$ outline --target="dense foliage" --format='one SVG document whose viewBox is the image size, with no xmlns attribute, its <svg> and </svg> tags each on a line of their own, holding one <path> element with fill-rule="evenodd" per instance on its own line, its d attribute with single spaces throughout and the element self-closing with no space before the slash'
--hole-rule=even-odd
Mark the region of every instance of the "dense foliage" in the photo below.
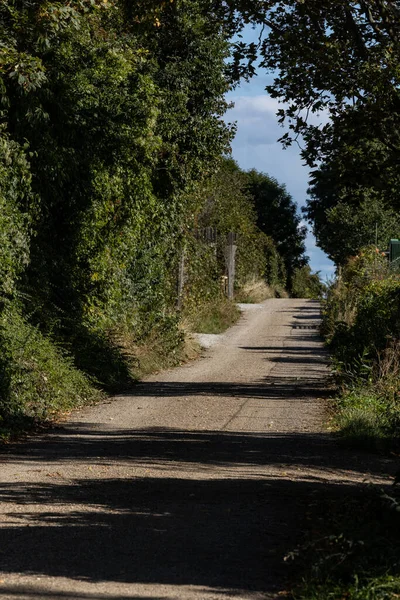
<svg viewBox="0 0 400 600">
<path fill-rule="evenodd" d="M 318 273 L 313 273 L 309 265 L 305 265 L 295 270 L 292 278 L 291 289 L 291 295 L 296 298 L 306 298 L 321 299 L 326 291 L 326 287 L 322 282 Z"/>
<path fill-rule="evenodd" d="M 374 246 L 365 248 L 345 265 L 338 280 L 332 285 L 328 293 L 324 314 L 324 328 L 333 356 L 340 382 L 343 387 L 343 395 L 339 402 L 339 420 L 346 434 L 362 443 L 373 447 L 383 445 L 383 439 L 388 446 L 398 445 L 400 437 L 399 377 L 400 373 L 400 315 L 399 311 L 400 281 L 398 274 L 390 270 L 387 259 Z"/>
<path fill-rule="evenodd" d="M 318 243 L 337 263 L 342 264 L 363 245 L 376 242 L 375 228 L 378 224 L 378 244 L 386 245 L 388 238 L 398 236 L 398 223 L 392 211 L 399 208 L 399 182 L 400 132 L 398 126 L 400 114 L 400 2 L 396 0 L 258 0 L 217 2 L 221 15 L 239 31 L 249 22 L 258 24 L 262 27 L 259 44 L 246 44 L 238 35 L 232 67 L 233 77 L 253 75 L 257 63 L 273 75 L 273 81 L 266 87 L 269 94 L 283 102 L 277 118 L 287 128 L 281 139 L 285 146 L 298 142 L 304 162 L 312 169 L 311 196 L 305 215 L 313 225 Z M 373 212 L 359 235 L 356 230 L 372 202 Z M 355 213 L 354 223 L 346 227 L 346 215 Z"/>
<path fill-rule="evenodd" d="M 9 350 L 2 358 L 3 381 L 2 414 L 33 393 L 28 384 L 25 393 L 12 374 L 18 361 L 8 337 L 21 330 L 31 331 L 33 355 L 53 354 L 39 350 L 54 342 L 65 350 L 53 356 L 68 369 L 78 366 L 104 386 L 124 385 L 130 377 L 126 359 L 126 339 L 135 345 L 156 331 L 164 338 L 163 351 L 167 358 L 182 340 L 173 309 L 176 296 L 176 267 L 185 223 L 192 210 L 190 196 L 196 184 L 217 169 L 219 158 L 228 148 L 230 132 L 221 119 L 226 107 L 224 95 L 228 88 L 224 63 L 228 50 L 226 31 L 196 0 L 169 4 L 153 11 L 123 1 L 25 2 L 10 0 L 0 6 L 1 159 L 0 186 L 2 251 L 0 268 L 3 302 L 3 337 Z M 64 407 L 67 394 L 49 375 L 51 367 L 33 356 L 26 360 L 23 381 L 44 375 L 51 395 Z"/>
<path fill-rule="evenodd" d="M 304 241 L 306 234 L 306 228 L 302 226 L 295 203 L 283 185 L 280 185 L 277 181 L 266 174 L 252 170 L 247 173 L 247 190 L 253 199 L 257 216 L 257 224 L 260 229 L 276 241 L 278 251 L 284 261 L 287 274 L 290 283 L 296 269 L 305 266 L 307 260 L 304 255 L 305 249 Z"/>
<path fill-rule="evenodd" d="M 136 372 L 138 347 L 146 343 L 158 357 L 158 366 L 176 361 L 183 341 L 177 309 L 177 277 L 183 254 L 186 268 L 182 302 L 186 312 L 204 302 L 224 303 L 221 279 L 226 270 L 224 248 L 229 231 L 238 235 L 237 288 L 251 278 L 267 279 L 272 286 L 284 286 L 289 262 L 283 251 L 285 233 L 259 229 L 253 199 L 245 190 L 244 173 L 221 157 L 227 154 L 233 130 L 221 119 L 227 107 L 225 95 L 236 76 L 228 70 L 229 39 L 238 24 L 210 0 L 188 0 L 132 3 L 124 0 L 71 0 L 67 2 L 6 0 L 0 5 L 0 231 L 1 371 L 2 375 L 1 414 L 5 420 L 18 413 L 30 417 L 41 416 L 97 396 L 92 383 L 111 390 L 129 383 Z M 279 218 L 291 221 L 288 227 L 296 230 L 299 221 L 289 198 Z M 199 232 L 210 227 L 217 232 L 217 247 L 206 243 Z M 40 406 L 36 410 L 35 389 L 44 393 Z M 18 340 L 27 339 L 22 352 Z"/>
<path fill-rule="evenodd" d="M 400 235 L 400 222 L 398 216 L 398 191 L 400 183 L 397 165 L 391 162 L 388 150 L 376 140 L 363 140 L 358 138 L 357 129 L 353 133 L 355 140 L 345 140 L 340 127 L 335 138 L 331 154 L 320 167 L 312 172 L 309 193 L 310 197 L 305 211 L 308 219 L 313 223 L 314 231 L 320 246 L 337 264 L 344 264 L 349 257 L 355 255 L 361 247 L 373 242 L 383 249 L 387 249 L 389 240 Z"/>
<path fill-rule="evenodd" d="M 399 311 L 400 287 L 399 273 L 390 268 L 386 257 L 374 245 L 363 248 L 340 268 L 338 278 L 329 288 L 324 309 L 324 331 L 330 348 L 337 386 L 337 396 L 331 400 L 330 428 L 336 432 L 341 443 L 354 449 L 372 451 L 398 456 L 400 437 L 400 315 Z M 395 598 L 400 588 L 398 561 L 398 516 L 400 508 L 397 487 L 384 489 L 379 485 L 369 484 L 355 493 L 348 490 L 319 509 L 321 515 L 329 515 L 318 534 L 310 532 L 301 557 L 304 579 L 296 597 L 319 600 L 345 597 L 351 600 Z M 340 555 L 340 561 L 332 560 Z"/>
</svg>

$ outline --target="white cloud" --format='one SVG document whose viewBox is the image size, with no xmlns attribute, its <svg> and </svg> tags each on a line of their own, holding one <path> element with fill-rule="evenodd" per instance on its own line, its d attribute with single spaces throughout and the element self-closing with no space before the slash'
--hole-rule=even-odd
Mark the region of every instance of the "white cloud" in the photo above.
<svg viewBox="0 0 400 600">
<path fill-rule="evenodd" d="M 277 114 L 277 110 L 287 107 L 287 104 L 281 103 L 276 99 L 269 97 L 266 93 L 262 95 L 248 96 L 229 96 L 229 98 L 234 104 L 233 108 L 228 111 L 227 117 L 231 122 L 236 121 L 246 128 L 243 132 L 238 131 L 238 135 L 245 135 L 251 145 L 263 145 L 276 142 L 278 138 L 282 136 L 285 131 L 278 122 Z M 310 124 L 319 125 L 325 124 L 329 119 L 326 111 L 318 114 L 311 113 L 307 115 L 307 119 Z M 304 111 L 302 111 L 301 115 L 306 116 Z"/>
<path fill-rule="evenodd" d="M 273 99 L 265 93 L 264 95 L 250 96 L 232 96 L 231 99 L 234 102 L 236 111 L 248 113 L 251 110 L 251 116 L 260 113 L 264 114 L 269 113 L 275 114 L 280 107 L 284 106 L 277 99 Z"/>
<path fill-rule="evenodd" d="M 236 139 L 238 143 L 253 146 L 274 145 L 283 132 L 277 121 L 276 114 L 279 105 L 276 101 L 266 96 L 245 97 L 232 97 L 235 106 L 227 112 L 227 119 L 231 122 L 237 121 L 238 126 L 238 130 Z"/>
</svg>

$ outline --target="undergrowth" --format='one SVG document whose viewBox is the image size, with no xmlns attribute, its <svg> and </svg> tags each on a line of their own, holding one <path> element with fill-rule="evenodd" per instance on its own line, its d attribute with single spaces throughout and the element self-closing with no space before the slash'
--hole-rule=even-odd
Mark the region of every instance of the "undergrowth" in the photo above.
<svg viewBox="0 0 400 600">
<path fill-rule="evenodd" d="M 105 397 L 104 390 L 117 392 L 128 389 L 140 378 L 150 373 L 178 364 L 195 357 L 198 351 L 195 345 L 178 326 L 177 318 L 169 319 L 165 318 L 156 324 L 139 339 L 125 330 L 111 331 L 107 337 L 89 336 L 88 332 L 71 343 L 79 344 L 79 364 L 90 368 L 92 375 L 88 374 L 89 368 L 82 370 L 78 368 L 75 356 L 56 344 L 52 338 L 27 321 L 14 303 L 9 303 L 0 313 L 0 440 L 7 441 L 23 433 L 47 426 L 72 410 L 98 401 Z"/>
<path fill-rule="evenodd" d="M 186 318 L 190 331 L 198 333 L 218 334 L 223 332 L 238 321 L 240 315 L 240 311 L 236 304 L 222 296 L 213 299 L 206 303 L 192 309 L 190 313 L 186 315 Z"/>
<path fill-rule="evenodd" d="M 397 450 L 400 445 L 400 341 L 390 340 L 384 350 L 376 352 L 374 357 L 367 351 L 347 363 L 341 361 L 334 357 L 339 394 L 333 402 L 333 415 L 332 423 L 340 435 L 341 439 L 346 445 L 364 450 L 381 451 Z M 345 352 L 350 352 L 346 347 Z"/>
<path fill-rule="evenodd" d="M 275 293 L 274 286 L 269 285 L 263 280 L 251 280 L 242 285 L 238 291 L 235 296 L 236 301 L 242 303 L 259 303 L 271 298 L 275 298 Z"/>
<path fill-rule="evenodd" d="M 332 403 L 331 427 L 338 435 L 340 442 L 356 450 L 399 455 L 400 439 L 400 282 L 398 277 L 389 271 L 386 258 L 375 248 L 366 248 L 348 262 L 338 280 L 330 287 L 325 304 L 322 329 L 331 352 L 338 392 Z M 310 524 L 305 543 L 290 555 L 298 566 L 297 577 L 303 582 L 295 587 L 292 598 L 299 600 L 386 600 L 400 598 L 400 486 L 396 484 L 389 491 L 368 484 L 363 488 L 352 486 L 354 491 L 336 492 L 331 485 L 331 498 L 321 498 L 310 510 Z"/>
<path fill-rule="evenodd" d="M 365 248 L 343 268 L 341 277 L 332 285 L 328 293 L 323 312 L 324 316 L 322 330 L 330 348 L 339 394 L 333 405 L 334 413 L 333 424 L 345 443 L 355 448 L 384 451 L 396 450 L 400 443 L 400 282 L 398 276 L 388 269 L 387 260 L 374 248 Z"/>
<path fill-rule="evenodd" d="M 90 403 L 101 398 L 102 394 L 88 377 L 74 367 L 72 359 L 59 349 L 37 329 L 26 321 L 15 307 L 9 306 L 0 313 L 0 437 L 6 439 L 13 434 L 29 429 L 52 419 L 56 415 Z"/>
<path fill-rule="evenodd" d="M 366 486 L 362 489 L 358 488 L 352 495 L 346 494 L 334 499 L 320 499 L 312 515 L 314 525 L 307 535 L 305 542 L 286 558 L 292 560 L 302 582 L 293 589 L 292 598 L 297 600 L 387 600 L 399 597 L 400 589 L 400 494 L 396 487 L 389 493 L 375 486 Z"/>
</svg>

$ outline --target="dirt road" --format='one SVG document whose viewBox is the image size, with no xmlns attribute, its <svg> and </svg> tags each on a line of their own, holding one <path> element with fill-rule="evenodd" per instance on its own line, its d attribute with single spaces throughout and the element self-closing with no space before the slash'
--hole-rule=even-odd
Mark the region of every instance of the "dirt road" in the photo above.
<svg viewBox="0 0 400 600">
<path fill-rule="evenodd" d="M 328 370 L 325 353 L 317 334 L 319 307 L 314 301 L 282 299 L 247 307 L 241 320 L 201 359 L 186 366 L 150 377 L 127 395 L 73 415 L 68 423 L 38 439 L 9 449 L 0 455 L 1 469 L 0 500 L 0 596 L 3 600 L 36 599 L 102 599 L 249 600 L 274 598 L 285 586 L 286 564 L 282 559 L 301 540 L 307 509 L 322 494 L 338 494 L 370 477 L 380 482 L 382 467 L 343 452 L 324 429 L 324 404 L 321 398 L 326 394 Z"/>
</svg>

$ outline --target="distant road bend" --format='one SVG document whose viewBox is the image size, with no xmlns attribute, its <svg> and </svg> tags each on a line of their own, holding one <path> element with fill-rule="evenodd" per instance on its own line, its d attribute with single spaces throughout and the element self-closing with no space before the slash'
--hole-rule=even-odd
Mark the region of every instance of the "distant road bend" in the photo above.
<svg viewBox="0 0 400 600">
<path fill-rule="evenodd" d="M 319 304 L 310 300 L 275 299 L 247 307 L 239 323 L 227 332 L 201 359 L 185 366 L 152 376 L 134 388 L 132 393 L 72 415 L 68 422 L 41 437 L 5 449 L 0 456 L 2 476 L 0 486 L 0 597 L 4 600 L 146 600 L 241 600 L 272 599 L 284 588 L 287 568 L 283 558 L 301 539 L 306 509 L 318 494 L 337 494 L 360 484 L 366 475 L 365 465 L 356 457 L 342 455 L 324 428 L 324 403 L 329 373 L 326 354 L 318 334 Z"/>
</svg>

